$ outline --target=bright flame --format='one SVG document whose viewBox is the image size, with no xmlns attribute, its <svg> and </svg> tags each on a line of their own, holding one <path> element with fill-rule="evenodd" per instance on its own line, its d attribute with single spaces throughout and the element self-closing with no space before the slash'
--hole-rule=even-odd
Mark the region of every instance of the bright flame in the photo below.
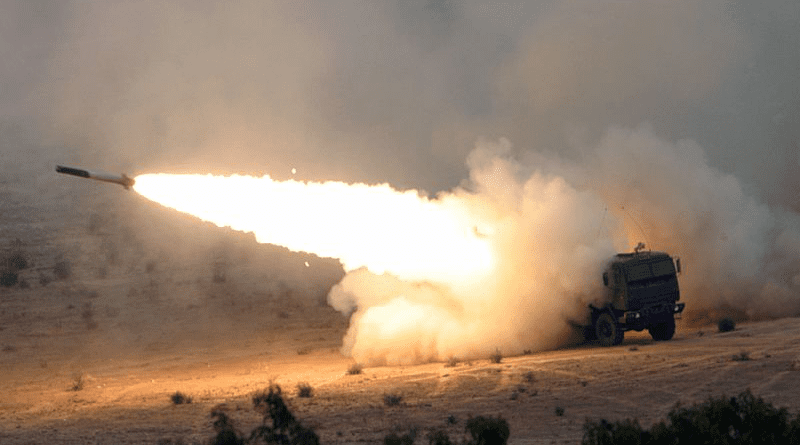
<svg viewBox="0 0 800 445">
<path fill-rule="evenodd" d="M 163 205 L 188 213 L 215 224 L 246 232 L 253 232 L 259 242 L 283 246 L 293 251 L 313 253 L 319 256 L 339 258 L 347 272 L 364 267 L 377 274 L 388 272 L 402 279 L 449 282 L 470 281 L 487 273 L 492 268 L 493 255 L 485 234 L 481 234 L 476 228 L 480 223 L 463 208 L 453 205 L 452 201 L 432 201 L 414 191 L 400 192 L 386 185 L 371 186 L 338 182 L 310 183 L 295 181 L 274 181 L 270 177 L 148 174 L 136 177 L 134 189 L 144 196 Z"/>
</svg>

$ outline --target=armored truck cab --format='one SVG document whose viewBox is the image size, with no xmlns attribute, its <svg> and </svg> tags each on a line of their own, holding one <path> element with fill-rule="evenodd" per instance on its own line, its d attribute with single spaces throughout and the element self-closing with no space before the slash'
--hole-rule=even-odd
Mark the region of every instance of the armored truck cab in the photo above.
<svg viewBox="0 0 800 445">
<path fill-rule="evenodd" d="M 611 296 L 610 302 L 601 307 L 589 305 L 591 312 L 591 324 L 585 331 L 587 338 L 596 338 L 602 344 L 608 346 L 621 343 L 624 337 L 624 332 L 630 330 L 640 331 L 647 329 L 654 340 L 660 341 L 672 339 L 675 331 L 675 318 L 680 317 L 685 305 L 679 302 L 680 296 L 677 276 L 680 272 L 680 260 L 662 252 L 643 251 L 644 245 L 640 244 L 633 253 L 622 253 L 614 256 L 602 276 L 604 285 L 609 288 Z"/>
</svg>

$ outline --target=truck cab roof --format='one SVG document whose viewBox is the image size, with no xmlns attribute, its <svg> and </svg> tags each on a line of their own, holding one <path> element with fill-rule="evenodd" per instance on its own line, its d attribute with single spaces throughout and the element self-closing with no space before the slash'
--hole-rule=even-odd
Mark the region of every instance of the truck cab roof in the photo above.
<svg viewBox="0 0 800 445">
<path fill-rule="evenodd" d="M 671 259 L 670 255 L 664 252 L 654 251 L 641 251 L 637 253 L 620 253 L 614 256 L 612 260 L 612 264 L 625 264 L 633 262 L 645 261 L 652 260 Z"/>
</svg>

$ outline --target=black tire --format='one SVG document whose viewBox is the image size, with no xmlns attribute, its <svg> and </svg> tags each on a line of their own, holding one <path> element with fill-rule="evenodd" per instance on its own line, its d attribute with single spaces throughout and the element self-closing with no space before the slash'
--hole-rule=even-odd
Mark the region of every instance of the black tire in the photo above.
<svg viewBox="0 0 800 445">
<path fill-rule="evenodd" d="M 618 324 L 613 315 L 608 312 L 602 312 L 597 318 L 595 325 L 595 334 L 601 345 L 606 346 L 611 346 L 620 344 L 623 340 L 624 336 L 624 332 Z"/>
<path fill-rule="evenodd" d="M 671 317 L 670 318 L 657 323 L 649 327 L 649 332 L 654 341 L 666 341 L 672 339 L 674 335 L 676 328 L 675 319 Z"/>
</svg>

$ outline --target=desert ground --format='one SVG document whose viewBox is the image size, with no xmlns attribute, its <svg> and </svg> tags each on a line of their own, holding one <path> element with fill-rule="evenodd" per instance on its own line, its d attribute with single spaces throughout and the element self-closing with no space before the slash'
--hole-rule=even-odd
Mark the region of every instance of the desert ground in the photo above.
<svg viewBox="0 0 800 445">
<path fill-rule="evenodd" d="M 689 404 L 720 395 L 735 395 L 747 389 L 795 415 L 800 409 L 800 318 L 740 322 L 734 331 L 721 333 L 712 319 L 705 324 L 680 321 L 674 340 L 654 343 L 646 333 L 628 333 L 622 345 L 606 348 L 591 344 L 571 345 L 558 350 L 503 357 L 498 364 L 484 356 L 410 366 L 364 367 L 359 375 L 347 372 L 356 363 L 339 352 L 349 319 L 326 305 L 326 292 L 343 274 L 337 262 L 259 244 L 249 235 L 214 227 L 163 209 L 116 187 L 77 180 L 64 186 L 51 179 L 35 184 L 1 183 L 0 251 L 18 276 L 0 290 L 0 443 L 155 443 L 166 441 L 205 443 L 213 436 L 210 410 L 225 409 L 241 432 L 248 432 L 261 421 L 250 400 L 254 393 L 277 383 L 295 415 L 318 433 L 323 443 L 380 443 L 386 434 L 415 431 L 420 444 L 432 429 L 445 429 L 452 438 L 461 438 L 469 416 L 501 416 L 510 423 L 511 443 L 579 443 L 585 419 L 637 418 L 645 427 L 663 418 L 676 403 Z M 179 391 L 192 398 L 189 404 L 174 404 L 170 397 Z M 313 397 L 298 397 L 300 382 L 313 388 Z"/>
</svg>

